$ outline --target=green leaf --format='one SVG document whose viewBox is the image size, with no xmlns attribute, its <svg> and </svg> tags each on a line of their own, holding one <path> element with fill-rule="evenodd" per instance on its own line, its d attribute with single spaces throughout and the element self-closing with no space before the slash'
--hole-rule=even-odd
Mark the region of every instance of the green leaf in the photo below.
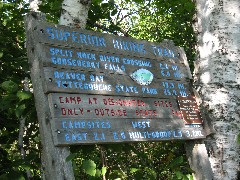
<svg viewBox="0 0 240 180">
<path fill-rule="evenodd" d="M 135 168 L 131 168 L 130 171 L 130 173 L 134 173 L 138 171 L 140 169 Z"/>
<path fill-rule="evenodd" d="M 11 173 L 0 175 L 0 179 L 3 180 L 7 180 L 11 179 L 18 180 L 25 180 L 24 176 L 19 172 L 13 171 L 9 172 Z"/>
<path fill-rule="evenodd" d="M 21 105 L 16 108 L 16 109 L 15 113 L 18 118 L 20 118 L 23 113 L 23 112 L 26 108 L 26 105 L 24 104 Z"/>
<path fill-rule="evenodd" d="M 28 99 L 30 99 L 32 97 L 32 93 L 30 92 L 22 91 L 24 92 L 18 91 L 17 94 L 17 96 L 20 100 L 21 101 Z"/>
<path fill-rule="evenodd" d="M 175 158 L 177 159 L 172 160 L 168 166 L 170 168 L 174 168 L 178 166 L 182 163 L 183 163 L 183 157 L 181 156 L 179 157 Z"/>
<path fill-rule="evenodd" d="M 116 10 L 118 9 L 114 9 L 111 13 L 111 17 L 112 16 L 116 15 L 118 11 Z"/>
<path fill-rule="evenodd" d="M 92 3 L 100 4 L 102 1 L 103 0 L 93 0 Z"/>
<path fill-rule="evenodd" d="M 66 157 L 66 162 L 70 161 L 76 157 L 77 155 L 77 153 L 74 153 L 70 154 L 70 155 Z"/>
<path fill-rule="evenodd" d="M 30 170 L 32 168 L 28 165 L 23 165 L 19 166 L 26 170 Z"/>
<path fill-rule="evenodd" d="M 3 180 L 8 180 L 9 179 L 8 174 L 2 174 L 1 176 L 0 174 L 0 179 Z"/>
<path fill-rule="evenodd" d="M 96 165 L 94 161 L 90 160 L 84 160 L 82 166 L 82 167 L 86 174 L 90 175 L 91 176 L 95 176 L 96 172 Z"/>
<path fill-rule="evenodd" d="M 100 177 L 101 175 L 101 170 L 97 169 L 96 168 L 96 172 L 95 177 Z"/>
<path fill-rule="evenodd" d="M 4 57 L 3 56 L 3 52 L 0 52 L 0 58 Z M 0 6 L 0 8 L 1 8 L 1 7 Z"/>
<path fill-rule="evenodd" d="M 102 172 L 101 172 L 104 177 L 107 171 L 107 167 L 103 166 L 102 168 Z"/>
<path fill-rule="evenodd" d="M 156 179 L 157 177 L 157 173 L 153 170 L 155 169 L 147 168 L 149 167 L 145 168 L 145 169 L 148 173 L 148 176 L 152 178 L 150 179 Z"/>
<path fill-rule="evenodd" d="M 1 84 L 1 88 L 8 92 L 12 92 L 12 93 L 17 91 L 18 89 L 18 85 L 14 82 L 10 80 L 11 81 L 6 81 Z"/>
<path fill-rule="evenodd" d="M 183 175 L 180 171 L 178 171 L 175 173 L 178 179 L 182 179 Z"/>
<path fill-rule="evenodd" d="M 3 111 L 4 110 L 9 109 L 13 107 L 14 104 L 15 106 L 15 100 L 16 102 L 17 98 L 15 94 L 9 94 L 7 95 L 2 97 L 0 105 L 0 109 Z"/>
<path fill-rule="evenodd" d="M 193 175 L 189 174 L 185 175 L 187 176 L 188 180 L 194 180 L 193 177 Z"/>
</svg>

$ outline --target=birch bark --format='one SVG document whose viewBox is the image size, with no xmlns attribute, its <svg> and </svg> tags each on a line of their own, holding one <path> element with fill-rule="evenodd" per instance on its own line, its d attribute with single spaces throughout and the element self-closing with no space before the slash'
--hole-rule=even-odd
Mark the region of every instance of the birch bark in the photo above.
<svg viewBox="0 0 240 180">
<path fill-rule="evenodd" d="M 64 0 L 62 4 L 62 11 L 59 23 L 60 25 L 64 25 L 77 28 L 81 28 L 83 29 L 85 28 L 88 16 L 88 11 L 90 7 L 91 1 L 92 0 Z"/>
<path fill-rule="evenodd" d="M 197 33 L 198 43 L 197 49 L 198 51 L 198 56 L 195 62 L 195 84 L 203 101 L 203 107 L 211 121 L 211 123 L 216 133 L 207 138 L 205 142 L 208 152 L 209 158 L 215 179 L 220 180 L 235 180 L 240 179 L 239 175 L 240 169 L 240 155 L 239 157 L 240 148 L 237 142 L 237 135 L 240 129 L 240 46 L 240 0 L 196 0 L 197 16 L 195 22 L 195 29 Z"/>
</svg>

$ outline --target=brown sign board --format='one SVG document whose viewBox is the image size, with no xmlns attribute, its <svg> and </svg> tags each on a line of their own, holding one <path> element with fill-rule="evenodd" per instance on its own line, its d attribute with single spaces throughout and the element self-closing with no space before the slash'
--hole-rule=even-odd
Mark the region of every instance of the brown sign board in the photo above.
<svg viewBox="0 0 240 180">
<path fill-rule="evenodd" d="M 180 48 L 175 46 L 171 41 L 165 41 L 162 43 L 155 43 L 85 30 L 75 29 L 39 21 L 34 21 L 32 31 L 34 45 L 31 51 L 37 51 L 37 59 L 39 63 L 42 82 L 38 82 L 43 86 L 43 91 L 47 96 L 51 113 L 51 123 L 54 140 L 55 145 L 64 145 L 81 144 L 127 142 L 140 141 L 155 141 L 181 139 L 182 140 L 206 138 L 202 125 L 202 120 L 198 112 L 198 106 L 192 95 L 189 79 L 189 68 L 186 64 L 184 58 L 185 54 Z M 186 103 L 186 100 L 192 101 Z"/>
<path fill-rule="evenodd" d="M 149 97 L 170 98 L 168 97 L 174 98 L 177 96 L 186 96 L 190 94 L 189 88 L 189 84 L 185 81 L 176 81 L 172 80 L 162 79 L 155 78 L 150 85 L 142 85 L 135 83 L 131 77 L 127 75 L 111 74 L 111 75 L 104 73 L 97 73 L 93 72 L 64 69 L 59 69 L 55 68 L 45 67 L 43 71 L 45 80 L 44 82 L 45 86 L 45 93 L 54 92 L 79 93 L 96 94 L 104 94 L 115 95 L 130 96 Z"/>
<path fill-rule="evenodd" d="M 76 29 L 60 25 L 57 25 L 45 22 L 35 21 L 33 24 L 33 35 L 35 41 L 44 44 L 53 45 L 56 47 L 63 47 L 80 49 L 86 51 L 106 52 L 110 52 L 113 56 L 114 54 L 119 55 L 130 55 L 136 57 L 146 58 L 160 60 L 167 59 L 171 58 L 177 62 L 184 63 L 182 58 L 178 47 L 174 46 L 173 42 L 169 41 L 165 41 L 160 44 L 142 40 L 139 40 L 127 37 L 123 37 L 97 32 L 86 30 L 80 29 Z"/>
<path fill-rule="evenodd" d="M 135 97 L 113 96 L 92 95 L 80 94 L 73 94 L 51 93 L 49 96 L 51 110 L 55 124 L 55 133 L 56 144 L 65 145 L 75 143 L 93 143 L 120 142 L 143 141 L 153 141 L 179 139 L 192 139 L 204 137 L 204 133 L 201 128 L 196 128 L 192 129 L 186 128 L 180 111 L 179 112 L 178 104 L 176 99 L 139 98 Z"/>
<path fill-rule="evenodd" d="M 177 98 L 180 110 L 185 123 L 186 124 L 203 124 L 203 122 L 199 108 L 194 97 L 192 96 L 184 97 L 178 96 Z"/>
<path fill-rule="evenodd" d="M 172 119 L 181 120 L 180 112 L 176 112 L 178 109 L 178 104 L 176 99 L 172 99 L 142 98 L 136 97 L 114 96 L 93 95 L 83 94 L 76 94 L 54 93 L 49 94 L 49 99 L 51 106 L 53 110 L 53 114 L 55 118 L 81 118 L 86 119 L 93 118 L 109 118 L 113 119 L 117 118 L 136 119 L 146 119 L 144 118 L 157 119 L 159 118 L 164 119 Z"/>
<path fill-rule="evenodd" d="M 135 57 L 128 54 L 120 55 L 113 54 L 108 52 L 90 51 L 84 51 L 81 49 L 63 48 L 51 46 L 43 45 L 45 46 L 39 46 L 37 49 L 44 53 L 41 54 L 41 60 L 44 67 L 51 67 L 62 68 L 75 69 L 83 71 L 87 71 L 102 72 L 113 74 L 123 74 L 128 75 L 140 68 L 144 68 L 149 70 L 153 73 L 156 78 L 172 79 L 177 80 L 185 80 L 189 78 L 187 72 L 185 65 L 180 63 L 176 58 L 168 59 L 164 58 L 160 61 L 153 59 L 139 57 Z"/>
</svg>

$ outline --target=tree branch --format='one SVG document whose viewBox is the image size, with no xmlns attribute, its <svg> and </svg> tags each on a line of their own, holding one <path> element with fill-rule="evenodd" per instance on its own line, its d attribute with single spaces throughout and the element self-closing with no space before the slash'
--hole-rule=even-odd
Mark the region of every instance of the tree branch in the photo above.
<svg viewBox="0 0 240 180">
<path fill-rule="evenodd" d="M 24 147 L 24 143 L 23 139 L 25 130 L 25 126 L 26 118 L 22 117 L 20 118 L 19 133 L 18 142 L 18 146 L 20 150 L 22 160 L 23 159 L 25 159 L 26 153 Z M 29 91 L 29 82 L 27 77 L 25 77 L 25 80 L 23 82 L 24 87 L 24 91 Z M 32 176 L 30 171 L 28 170 L 26 170 L 27 175 L 28 179 L 31 179 Z"/>
<path fill-rule="evenodd" d="M 110 29 L 105 26 L 95 22 L 96 23 L 92 23 L 92 22 L 88 20 L 87 23 L 91 24 L 91 25 L 100 29 L 104 31 L 106 31 L 111 33 L 115 35 L 117 35 L 119 34 L 115 31 L 110 30 Z M 126 37 L 130 37 L 130 35 L 124 30 L 120 28 L 119 31 L 120 32 Z M 113 25 L 118 27 L 119 26 L 115 25 L 111 20 L 111 22 Z"/>
</svg>

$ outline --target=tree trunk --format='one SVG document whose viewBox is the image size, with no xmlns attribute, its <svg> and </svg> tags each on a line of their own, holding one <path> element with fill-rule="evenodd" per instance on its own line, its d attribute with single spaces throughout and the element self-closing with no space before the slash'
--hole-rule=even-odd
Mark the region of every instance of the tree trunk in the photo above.
<svg viewBox="0 0 240 180">
<path fill-rule="evenodd" d="M 29 13 L 25 20 L 27 35 L 27 46 L 29 61 L 31 71 L 31 75 L 34 91 L 35 101 L 39 124 L 41 140 L 42 148 L 42 158 L 41 156 L 42 163 L 42 167 L 43 173 L 42 178 L 48 180 L 75 180 L 71 161 L 66 163 L 66 158 L 70 153 L 69 147 L 58 147 L 54 146 L 51 123 L 52 119 L 51 120 L 50 110 L 48 104 L 48 97 L 43 91 L 43 87 L 40 82 L 42 81 L 41 73 L 41 64 L 38 58 L 37 53 L 37 47 L 32 38 L 31 29 L 34 29 L 32 21 L 39 20 L 45 20 L 41 13 L 35 13 L 38 9 L 38 1 L 34 0 L 36 1 L 32 1 L 32 8 L 35 12 Z M 87 14 L 90 5 L 90 1 L 83 0 L 77 1 L 73 1 L 65 0 L 63 3 L 63 9 L 62 14 L 60 20 L 60 24 L 79 28 L 79 27 L 84 28 L 86 24 Z"/>
<path fill-rule="evenodd" d="M 62 4 L 62 11 L 59 23 L 60 25 L 64 25 L 72 27 L 85 29 L 86 24 L 88 16 L 88 11 L 90 7 L 91 1 L 92 0 L 64 0 Z"/>
<path fill-rule="evenodd" d="M 240 148 L 237 142 L 237 138 L 240 128 L 240 45 L 240 0 L 196 0 L 197 15 L 195 21 L 195 29 L 197 33 L 198 46 L 197 44 L 198 56 L 195 62 L 195 85 L 203 101 L 203 107 L 207 115 L 210 119 L 215 133 L 207 138 L 205 142 L 208 152 L 209 158 L 213 172 L 214 179 L 220 180 L 235 180 L 240 179 L 239 175 L 240 167 L 240 158 L 239 153 Z"/>
<path fill-rule="evenodd" d="M 43 17 L 41 13 L 32 12 L 27 15 L 25 20 L 25 24 L 27 35 L 27 45 L 28 55 L 31 72 L 31 76 L 34 92 L 35 102 L 38 118 L 40 133 L 41 143 L 42 147 L 41 151 L 42 171 L 43 171 L 42 175 L 42 179 L 51 180 L 55 179 L 58 180 L 71 180 L 75 179 L 74 176 L 71 162 L 66 162 L 66 158 L 69 154 L 69 147 L 55 147 L 54 145 L 52 132 L 50 111 L 48 103 L 48 96 L 44 93 L 42 84 L 41 69 L 42 69 L 40 60 L 38 58 L 37 54 L 38 54 L 36 45 L 33 40 L 33 36 L 31 33 L 34 28 L 32 22 L 38 20 L 44 20 L 44 15 Z"/>
</svg>

